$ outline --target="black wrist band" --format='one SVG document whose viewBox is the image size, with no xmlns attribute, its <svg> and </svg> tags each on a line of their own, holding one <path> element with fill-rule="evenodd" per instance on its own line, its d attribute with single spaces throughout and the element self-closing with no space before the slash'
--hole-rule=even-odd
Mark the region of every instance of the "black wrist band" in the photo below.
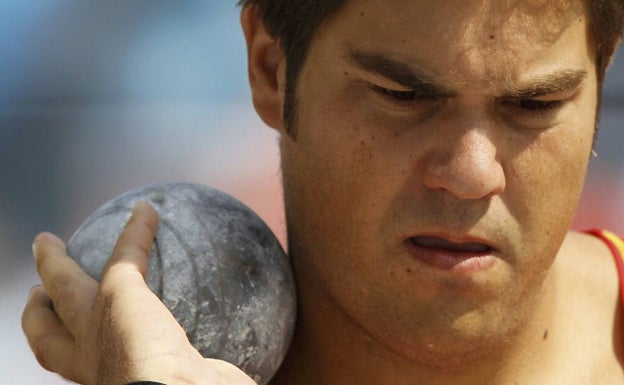
<svg viewBox="0 0 624 385">
<path fill-rule="evenodd" d="M 136 382 L 133 382 L 126 385 L 167 385 L 162 383 L 157 382 L 147 381 L 140 381 Z"/>
</svg>

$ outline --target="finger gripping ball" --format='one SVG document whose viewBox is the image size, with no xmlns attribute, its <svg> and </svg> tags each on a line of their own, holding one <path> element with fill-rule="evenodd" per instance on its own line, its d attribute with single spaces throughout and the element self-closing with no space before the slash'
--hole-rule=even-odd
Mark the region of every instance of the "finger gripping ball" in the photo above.
<svg viewBox="0 0 624 385">
<path fill-rule="evenodd" d="M 137 201 L 150 202 L 159 214 L 159 225 L 151 252 L 146 280 L 149 287 L 165 304 L 185 330 L 190 341 L 204 357 L 225 360 L 239 367 L 260 384 L 266 384 L 277 370 L 285 355 L 292 335 L 296 311 L 295 288 L 289 261 L 275 236 L 259 217 L 239 201 L 221 191 L 203 185 L 180 183 L 160 183 L 141 187 L 118 196 L 95 211 L 78 229 L 68 243 L 68 254 L 78 262 L 88 274 L 98 281 L 117 240 Z"/>
</svg>

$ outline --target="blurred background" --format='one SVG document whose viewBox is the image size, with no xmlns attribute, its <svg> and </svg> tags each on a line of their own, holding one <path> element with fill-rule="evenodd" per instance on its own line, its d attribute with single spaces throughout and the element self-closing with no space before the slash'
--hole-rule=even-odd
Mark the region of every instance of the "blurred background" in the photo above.
<svg viewBox="0 0 624 385">
<path fill-rule="evenodd" d="M 66 239 L 97 206 L 128 189 L 156 181 L 186 181 L 213 185 L 239 198 L 261 215 L 283 242 L 284 232 L 276 134 L 261 123 L 252 109 L 247 83 L 245 50 L 235 0 L 188 0 L 183 2 L 156 0 L 110 1 L 69 1 L 3 0 L 0 6 L 0 334 L 0 377 L 19 385 L 64 384 L 62 380 L 38 367 L 21 332 L 19 317 L 30 287 L 38 283 L 30 250 L 32 238 L 41 230 L 49 230 Z M 607 78 L 596 158 L 592 161 L 586 189 L 574 228 L 606 227 L 624 235 L 624 154 L 621 147 L 624 142 L 624 56 L 619 54 Z"/>
</svg>

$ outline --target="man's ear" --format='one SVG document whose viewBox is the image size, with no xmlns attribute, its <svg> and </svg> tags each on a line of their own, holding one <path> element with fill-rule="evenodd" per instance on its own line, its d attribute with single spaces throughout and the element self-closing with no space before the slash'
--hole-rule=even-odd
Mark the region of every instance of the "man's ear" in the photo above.
<svg viewBox="0 0 624 385">
<path fill-rule="evenodd" d="M 284 127 L 282 116 L 284 97 L 285 66 L 286 62 L 280 43 L 269 34 L 255 7 L 247 6 L 241 12 L 241 22 L 247 46 L 248 60 L 248 73 L 254 107 L 262 120 L 269 126 L 282 132 Z"/>
</svg>

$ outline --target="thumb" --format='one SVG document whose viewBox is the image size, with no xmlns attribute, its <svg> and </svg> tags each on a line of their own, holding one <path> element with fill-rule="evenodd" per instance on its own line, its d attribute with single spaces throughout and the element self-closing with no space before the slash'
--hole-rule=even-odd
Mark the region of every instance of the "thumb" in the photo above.
<svg viewBox="0 0 624 385">
<path fill-rule="evenodd" d="M 137 203 L 130 218 L 124 228 L 118 239 L 112 254 L 103 272 L 102 277 L 106 276 L 113 267 L 117 270 L 122 270 L 125 272 L 139 272 L 144 280 L 147 273 L 148 263 L 149 258 L 154 238 L 158 228 L 158 215 L 154 208 L 148 203 L 142 201 Z"/>
</svg>

